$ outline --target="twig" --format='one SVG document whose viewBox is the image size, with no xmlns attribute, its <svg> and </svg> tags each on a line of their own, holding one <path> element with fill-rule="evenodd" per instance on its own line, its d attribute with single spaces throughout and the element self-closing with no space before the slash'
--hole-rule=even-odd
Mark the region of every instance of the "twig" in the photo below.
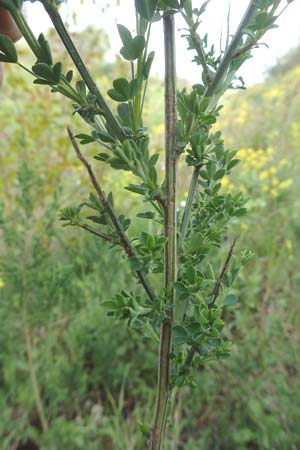
<svg viewBox="0 0 300 450">
<path fill-rule="evenodd" d="M 211 97 L 217 88 L 220 81 L 228 69 L 232 60 L 232 58 L 240 44 L 245 29 L 249 23 L 252 19 L 258 8 L 256 0 L 251 0 L 251 1 L 233 37 L 231 42 L 228 47 L 220 64 L 212 82 L 206 89 L 204 96 L 207 97 Z"/>
<path fill-rule="evenodd" d="M 195 30 L 195 25 L 194 23 L 192 28 L 190 28 L 190 36 L 192 40 L 203 69 L 204 77 L 206 80 L 207 85 L 209 85 L 212 81 L 212 77 L 206 61 L 206 57 L 202 44 L 202 42 L 198 34 Z"/>
<path fill-rule="evenodd" d="M 97 193 L 98 197 L 109 217 L 120 239 L 120 243 L 128 257 L 129 258 L 137 258 L 137 255 L 122 227 L 122 226 L 118 218 L 107 199 L 105 194 L 96 178 L 96 177 L 91 166 L 87 161 L 82 154 L 71 130 L 68 127 L 68 134 L 76 154 L 78 158 L 82 163 L 86 169 L 89 175 L 91 181 Z M 155 301 L 155 295 L 145 275 L 139 270 L 136 271 L 138 277 L 152 303 Z"/>
<path fill-rule="evenodd" d="M 214 305 L 215 302 L 219 295 L 222 282 L 225 274 L 228 268 L 230 261 L 232 257 L 233 251 L 237 241 L 236 238 L 235 238 L 230 248 L 228 253 L 224 264 L 217 280 L 213 293 L 213 297 L 212 301 L 210 305 Z"/>
<path fill-rule="evenodd" d="M 85 224 L 83 224 L 79 226 L 83 229 L 84 229 L 92 234 L 93 234 L 101 238 L 106 241 L 110 242 L 113 244 L 117 245 L 121 245 L 119 241 L 116 241 L 112 235 L 109 235 L 95 230 L 89 226 Z"/>
<path fill-rule="evenodd" d="M 200 166 L 196 166 L 193 172 L 192 179 L 190 185 L 187 199 L 185 207 L 181 224 L 179 237 L 178 242 L 178 251 L 181 252 L 183 244 L 185 240 L 189 225 L 192 208 L 194 198 L 195 194 L 198 184 L 198 179 L 200 170 Z"/>
</svg>

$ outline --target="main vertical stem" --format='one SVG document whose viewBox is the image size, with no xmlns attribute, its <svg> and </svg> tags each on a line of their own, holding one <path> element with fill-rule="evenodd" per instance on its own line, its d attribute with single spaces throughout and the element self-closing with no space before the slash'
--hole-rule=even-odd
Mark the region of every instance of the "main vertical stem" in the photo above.
<svg viewBox="0 0 300 450">
<path fill-rule="evenodd" d="M 158 383 L 155 409 L 151 431 L 150 444 L 149 450 L 161 450 L 163 445 L 164 430 L 166 425 L 167 413 L 170 390 L 170 357 L 172 333 L 173 312 L 175 300 L 175 295 L 174 284 L 176 280 L 177 272 L 177 236 L 176 213 L 177 170 L 176 131 L 176 120 L 177 116 L 176 99 L 176 75 L 175 52 L 175 38 L 174 15 L 167 12 L 163 16 L 164 30 L 165 60 L 165 151 L 166 155 L 165 162 L 166 184 L 165 225 L 165 234 L 166 238 L 164 274 L 165 302 L 167 318 L 163 322 L 161 328 L 159 351 L 158 374 Z"/>
</svg>

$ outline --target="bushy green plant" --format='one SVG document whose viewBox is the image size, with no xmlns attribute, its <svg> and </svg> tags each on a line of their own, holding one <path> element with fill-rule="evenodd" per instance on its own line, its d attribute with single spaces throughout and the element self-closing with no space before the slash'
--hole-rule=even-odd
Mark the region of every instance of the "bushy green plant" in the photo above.
<svg viewBox="0 0 300 450">
<path fill-rule="evenodd" d="M 35 79 L 34 83 L 50 86 L 53 93 L 60 93 L 72 101 L 75 111 L 92 129 L 91 134 L 81 133 L 74 136 L 69 128 L 69 136 L 78 157 L 87 171 L 95 191 L 80 205 L 66 208 L 61 211 L 61 219 L 68 225 L 82 228 L 108 242 L 111 247 L 121 248 L 129 260 L 132 273 L 145 291 L 127 289 L 102 303 L 109 315 L 122 319 L 142 336 L 148 336 L 159 342 L 158 383 L 156 404 L 150 435 L 149 449 L 161 449 L 171 394 L 185 384 L 194 385 L 193 368 L 199 369 L 208 361 L 229 356 L 229 344 L 223 331 L 226 308 L 235 304 L 236 298 L 231 289 L 241 267 L 249 261 L 251 254 L 244 250 L 239 258 L 233 256 L 234 239 L 221 269 L 214 267 L 209 257 L 215 249 L 221 246 L 231 220 L 245 213 L 244 200 L 241 194 L 221 193 L 222 180 L 238 163 L 235 150 L 226 149 L 220 132 L 214 129 L 220 109 L 219 100 L 227 89 L 236 87 L 236 72 L 268 29 L 273 28 L 281 1 L 251 1 L 234 36 L 228 38 L 220 54 L 207 47 L 207 39 L 196 32 L 208 3 L 204 1 L 200 8 L 193 8 L 191 0 L 136 1 L 137 31 L 134 37 L 124 25 L 117 25 L 123 46 L 119 52 L 131 66 L 131 78 L 117 78 L 108 92 L 109 97 L 119 104 L 117 115 L 113 113 L 88 71 L 62 21 L 57 8 L 61 1 L 41 0 L 82 79 L 73 84 L 73 70 L 65 72 L 60 61 L 54 64 L 49 44 L 42 34 L 36 40 L 21 12 L 22 0 L 0 0 L 0 6 L 9 10 L 37 60 L 29 71 Z M 151 66 L 154 56 L 148 49 L 151 23 L 163 19 L 165 46 L 165 180 L 159 181 L 156 167 L 158 155 L 149 153 L 149 136 L 143 120 L 143 108 Z M 130 172 L 134 177 L 126 189 L 142 196 L 147 206 L 137 215 L 141 219 L 149 220 L 161 225 L 157 235 L 144 230 L 139 237 L 130 235 L 130 218 L 116 212 L 112 193 L 106 195 L 91 166 L 79 148 L 78 139 L 82 145 L 97 142 L 103 150 L 94 159 L 109 165 L 112 169 Z M 177 94 L 176 83 L 174 15 L 182 14 L 187 26 L 188 47 L 196 52 L 195 61 L 202 69 L 202 83 L 196 85 L 189 91 L 185 89 Z M 177 210 L 177 172 L 178 160 L 183 152 L 193 173 L 185 208 L 181 215 Z M 14 45 L 7 36 L 1 36 L 0 45 L 2 61 L 20 64 Z"/>
</svg>

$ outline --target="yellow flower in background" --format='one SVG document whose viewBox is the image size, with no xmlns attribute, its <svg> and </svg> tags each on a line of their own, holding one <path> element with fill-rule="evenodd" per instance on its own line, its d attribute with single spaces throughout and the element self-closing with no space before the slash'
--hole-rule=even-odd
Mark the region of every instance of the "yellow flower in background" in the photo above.
<svg viewBox="0 0 300 450">
<path fill-rule="evenodd" d="M 0 278 L 0 289 L 4 287 L 5 285 L 4 281 Z"/>
<path fill-rule="evenodd" d="M 240 225 L 241 230 L 247 230 L 249 228 L 247 224 L 243 222 L 241 222 Z"/>
<path fill-rule="evenodd" d="M 246 194 L 256 188 L 261 190 L 261 192 L 270 197 L 277 198 L 282 190 L 286 189 L 293 183 L 292 179 L 282 180 L 281 168 L 289 163 L 288 158 L 283 158 L 278 161 L 276 161 L 274 149 L 271 147 L 264 149 L 242 148 L 238 150 L 236 157 L 241 159 L 240 170 L 238 177 L 233 183 L 229 177 L 225 176 L 222 182 L 222 186 L 227 192 L 231 192 L 234 188 Z"/>
<path fill-rule="evenodd" d="M 232 191 L 234 186 L 230 181 L 228 176 L 225 176 L 222 180 L 222 186 L 225 190 L 229 192 Z"/>
<path fill-rule="evenodd" d="M 288 162 L 289 161 L 285 158 L 281 159 L 279 162 L 279 166 L 281 166 L 281 167 L 287 164 Z"/>
<path fill-rule="evenodd" d="M 286 189 L 291 186 L 292 182 L 292 179 L 290 178 L 288 179 L 287 179 L 281 182 L 278 187 L 281 189 Z"/>
<path fill-rule="evenodd" d="M 262 181 L 268 178 L 269 176 L 269 171 L 267 170 L 262 171 L 259 175 L 259 179 Z"/>
<path fill-rule="evenodd" d="M 280 89 L 276 87 L 273 87 L 273 88 L 266 92 L 264 95 L 266 98 L 272 99 L 280 97 L 281 93 L 282 94 Z"/>
<path fill-rule="evenodd" d="M 278 196 L 278 190 L 273 188 L 273 189 L 270 190 L 271 195 L 274 199 L 275 198 Z"/>
<path fill-rule="evenodd" d="M 292 253 L 293 246 L 292 245 L 292 241 L 288 239 L 285 241 L 285 243 L 286 247 L 289 253 Z"/>
<path fill-rule="evenodd" d="M 273 177 L 271 181 L 272 186 L 277 186 L 279 183 L 279 179 L 277 177 Z"/>
<path fill-rule="evenodd" d="M 240 149 L 237 153 L 237 155 L 238 157 L 243 159 L 244 158 L 246 157 L 247 153 L 248 152 L 244 149 Z"/>
</svg>

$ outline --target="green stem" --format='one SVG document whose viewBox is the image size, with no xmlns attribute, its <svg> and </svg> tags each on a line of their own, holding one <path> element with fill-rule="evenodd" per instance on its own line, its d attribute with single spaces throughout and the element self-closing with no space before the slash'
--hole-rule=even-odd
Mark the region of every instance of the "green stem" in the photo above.
<svg viewBox="0 0 300 450">
<path fill-rule="evenodd" d="M 164 14 L 163 20 L 164 26 L 165 64 L 165 143 L 166 159 L 165 163 L 166 175 L 165 233 L 167 239 L 165 249 L 164 274 L 164 283 L 166 299 L 166 312 L 167 316 L 161 326 L 158 369 L 158 381 L 155 408 L 151 431 L 149 450 L 162 450 L 170 392 L 170 356 L 172 336 L 173 309 L 175 302 L 175 292 L 174 285 L 177 275 L 177 238 L 176 215 L 177 171 L 177 165 L 178 159 L 176 149 L 176 121 L 177 117 L 176 108 L 176 76 L 175 53 L 175 33 L 174 16 L 169 14 Z"/>
<path fill-rule="evenodd" d="M 115 116 L 109 107 L 94 81 L 75 46 L 65 26 L 57 9 L 47 3 L 44 3 L 44 7 L 50 18 L 65 47 L 86 84 L 91 94 L 94 95 L 96 102 L 101 109 L 109 125 L 114 132 L 118 139 L 122 142 L 126 139 L 126 137 L 122 129 Z"/>
<path fill-rule="evenodd" d="M 11 11 L 11 14 L 18 28 L 28 44 L 31 49 L 37 58 L 38 60 L 40 57 L 40 46 L 36 38 L 28 25 L 27 20 L 26 22 L 25 18 L 20 10 L 15 9 Z"/>
<path fill-rule="evenodd" d="M 34 397 L 37 412 L 42 429 L 45 433 L 48 429 L 48 423 L 44 411 L 43 404 L 41 399 L 34 361 L 34 357 L 33 353 L 31 332 L 29 323 L 28 318 L 28 291 L 26 275 L 26 265 L 25 261 L 26 257 L 25 255 L 26 251 L 25 249 L 24 252 L 23 259 L 21 263 L 22 291 L 22 317 L 25 346 L 29 371 L 30 379 Z"/>
<path fill-rule="evenodd" d="M 191 215 L 193 202 L 195 193 L 198 185 L 198 180 L 200 168 L 198 165 L 197 167 L 195 167 L 190 185 L 187 199 L 185 207 L 182 221 L 181 225 L 179 238 L 178 243 L 178 251 L 180 252 L 182 249 L 183 244 L 187 233 Z"/>
<path fill-rule="evenodd" d="M 206 56 L 203 48 L 201 39 L 196 31 L 198 24 L 199 23 L 195 23 L 193 19 L 193 15 L 190 17 L 182 12 L 182 15 L 189 26 L 190 36 L 192 40 L 203 70 L 203 72 L 208 84 L 211 82 L 211 78 L 208 66 L 206 60 Z"/>
</svg>

